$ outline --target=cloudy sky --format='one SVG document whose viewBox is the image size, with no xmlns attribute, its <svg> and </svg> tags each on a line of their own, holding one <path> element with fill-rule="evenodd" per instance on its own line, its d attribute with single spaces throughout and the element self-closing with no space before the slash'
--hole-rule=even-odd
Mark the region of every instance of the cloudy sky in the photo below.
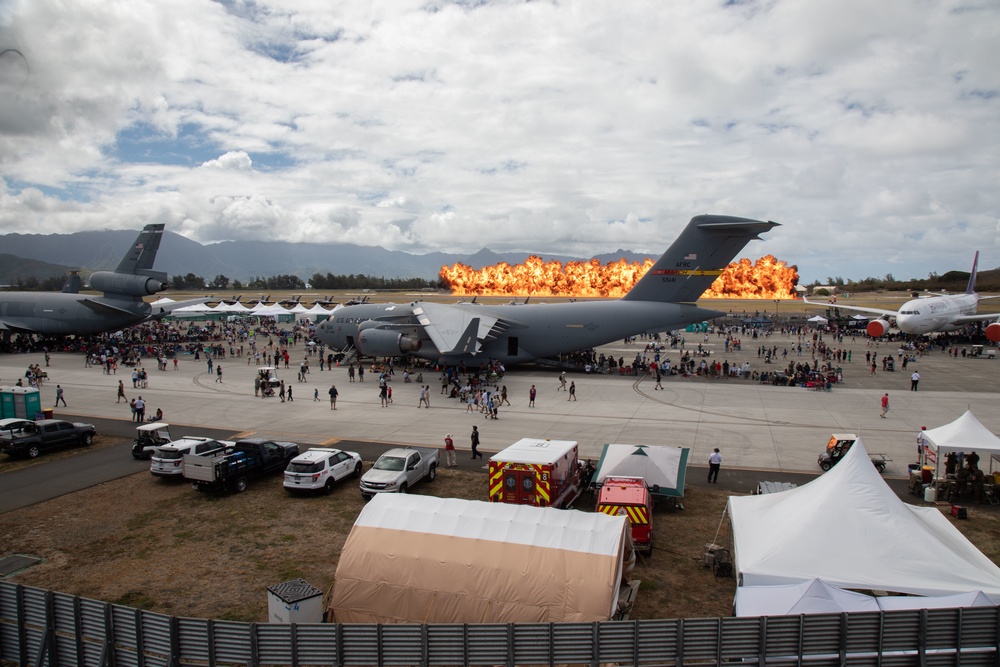
<svg viewBox="0 0 1000 667">
<path fill-rule="evenodd" d="M 829 276 L 909 278 L 970 267 L 973 251 L 982 250 L 981 268 L 1000 267 L 1000 4 L 993 0 L 729 0 L 538 0 L 284 0 L 0 0 L 0 233 L 135 229 L 152 221 L 202 243 L 241 238 L 349 242 L 412 252 L 495 250 L 588 256 L 623 248 L 659 255 L 693 214 L 720 213 L 774 220 L 784 225 L 743 253 L 752 258 L 769 253 L 798 266 L 804 282 Z"/>
</svg>

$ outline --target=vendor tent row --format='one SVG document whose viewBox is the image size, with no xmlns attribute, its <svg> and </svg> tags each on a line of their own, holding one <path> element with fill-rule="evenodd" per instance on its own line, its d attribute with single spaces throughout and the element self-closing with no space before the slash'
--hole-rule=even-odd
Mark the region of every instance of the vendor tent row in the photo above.
<svg viewBox="0 0 1000 667">
<path fill-rule="evenodd" d="M 734 563 L 738 580 L 736 607 L 740 616 L 794 613 L 823 613 L 845 600 L 844 590 L 875 590 L 921 597 L 892 597 L 881 604 L 920 608 L 952 605 L 961 596 L 971 604 L 1000 601 L 1000 569 L 957 530 L 937 507 L 914 507 L 899 500 L 874 468 L 860 439 L 834 468 L 807 484 L 780 493 L 729 498 L 727 508 L 733 531 Z M 848 596 L 850 605 L 861 599 Z"/>
<path fill-rule="evenodd" d="M 223 301 L 214 306 L 210 306 L 206 304 L 191 305 L 172 311 L 171 315 L 175 317 L 201 317 L 213 315 L 240 315 L 250 317 L 267 317 L 292 316 L 311 319 L 330 316 L 337 307 L 329 310 L 318 304 L 308 308 L 302 304 L 297 304 L 291 308 L 286 308 L 277 303 L 268 305 L 259 303 L 252 307 L 248 307 L 238 302 L 230 303 Z M 154 302 L 153 307 L 174 302 L 170 299 L 165 298 Z"/>
</svg>

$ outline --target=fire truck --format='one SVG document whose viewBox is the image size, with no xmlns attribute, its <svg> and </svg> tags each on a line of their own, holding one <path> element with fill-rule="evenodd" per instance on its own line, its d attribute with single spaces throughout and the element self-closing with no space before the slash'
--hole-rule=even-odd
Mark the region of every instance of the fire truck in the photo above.
<svg viewBox="0 0 1000 667">
<path fill-rule="evenodd" d="M 632 538 L 636 549 L 652 553 L 653 546 L 652 521 L 652 497 L 642 477 L 608 476 L 603 480 L 598 499 L 597 511 L 610 515 L 626 516 L 630 521 Z"/>
<path fill-rule="evenodd" d="M 489 501 L 545 507 L 566 508 L 574 502 L 582 490 L 577 442 L 532 438 L 523 438 L 491 457 L 489 463 Z"/>
</svg>

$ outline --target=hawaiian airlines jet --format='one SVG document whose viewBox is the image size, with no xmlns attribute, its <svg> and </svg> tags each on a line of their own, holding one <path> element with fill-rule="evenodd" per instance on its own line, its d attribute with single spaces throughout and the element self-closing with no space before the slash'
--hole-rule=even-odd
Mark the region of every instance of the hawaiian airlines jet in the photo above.
<svg viewBox="0 0 1000 667">
<path fill-rule="evenodd" d="M 890 327 L 889 318 L 893 318 L 901 331 L 907 334 L 920 335 L 932 332 L 943 332 L 959 330 L 971 323 L 1000 319 L 1000 313 L 977 313 L 980 297 L 975 291 L 975 283 L 977 274 L 978 250 L 975 255 L 971 273 L 965 293 L 952 295 L 936 295 L 919 298 L 908 301 L 897 311 L 874 308 L 835 304 L 838 309 L 879 315 L 878 319 L 870 321 L 867 326 L 867 332 L 870 336 L 879 337 L 887 333 Z M 991 342 L 1000 342 L 1000 322 L 994 322 L 985 327 L 985 335 Z M 806 304 L 831 308 L 834 304 L 813 302 L 803 299 Z"/>
</svg>

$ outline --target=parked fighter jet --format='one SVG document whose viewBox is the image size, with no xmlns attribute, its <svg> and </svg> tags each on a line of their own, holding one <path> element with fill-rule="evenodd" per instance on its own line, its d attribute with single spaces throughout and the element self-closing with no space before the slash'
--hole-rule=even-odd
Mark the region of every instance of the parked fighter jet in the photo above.
<svg viewBox="0 0 1000 667">
<path fill-rule="evenodd" d="M 117 330 L 153 317 L 161 317 L 177 307 L 203 302 L 208 299 L 194 299 L 154 308 L 143 300 L 144 296 L 155 294 L 167 288 L 167 274 L 151 270 L 163 234 L 164 224 L 146 225 L 129 252 L 114 271 L 98 271 L 91 274 L 89 281 L 91 289 L 102 292 L 102 296 L 80 294 L 80 276 L 72 273 L 61 292 L 0 292 L 0 329 L 5 336 L 13 332 L 49 335 L 86 334 Z"/>
<path fill-rule="evenodd" d="M 398 356 L 408 354 L 449 364 L 461 361 L 477 364 L 492 358 L 508 365 L 586 349 L 644 332 L 664 331 L 718 317 L 725 313 L 695 306 L 695 302 L 748 242 L 779 224 L 729 216 L 703 215 L 693 218 L 670 248 L 623 298 L 616 300 L 490 306 L 476 303 L 448 304 L 418 301 L 406 304 L 370 303 L 340 307 L 316 329 L 318 337 L 328 346 L 345 352 L 355 350 L 362 356 Z"/>
</svg>

